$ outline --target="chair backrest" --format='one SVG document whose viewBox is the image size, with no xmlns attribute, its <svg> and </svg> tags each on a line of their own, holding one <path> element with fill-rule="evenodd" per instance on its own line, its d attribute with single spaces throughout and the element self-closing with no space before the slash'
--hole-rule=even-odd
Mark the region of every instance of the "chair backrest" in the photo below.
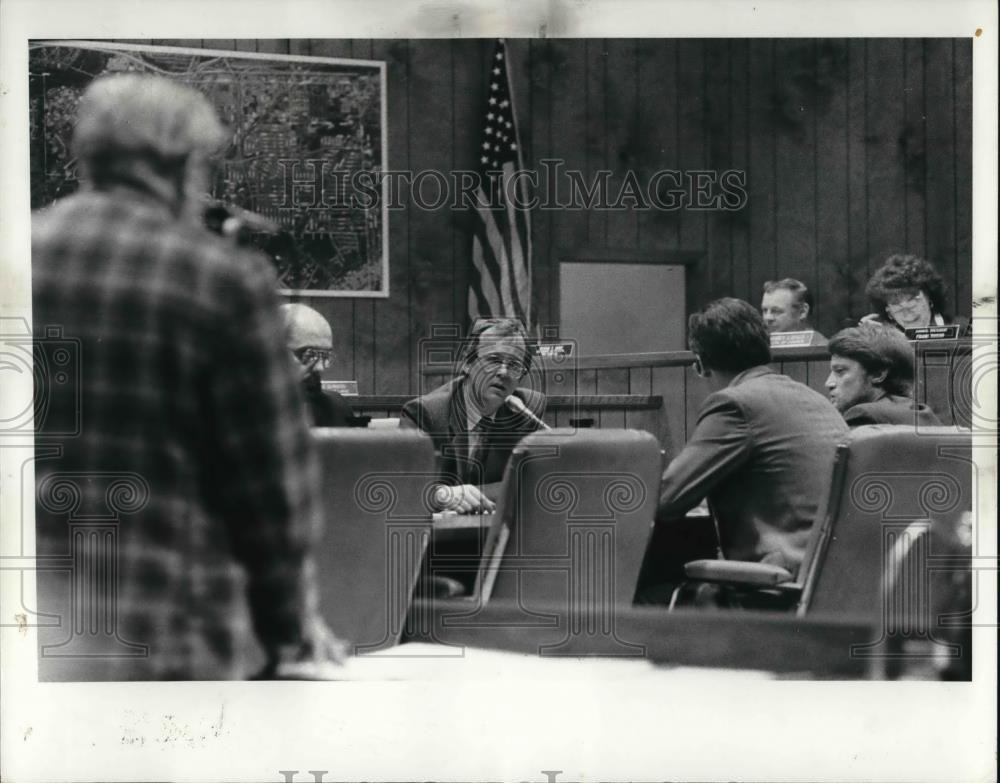
<svg viewBox="0 0 1000 783">
<path fill-rule="evenodd" d="M 555 429 L 530 434 L 515 448 L 505 474 L 504 487 L 497 511 L 501 523 L 491 530 L 490 539 L 502 534 L 508 536 L 502 559 L 494 575 L 485 571 L 480 590 L 483 599 L 518 600 L 527 610 L 532 605 L 566 600 L 570 605 L 627 606 L 632 602 L 645 549 L 652 529 L 662 468 L 662 455 L 656 438 L 645 431 L 614 429 Z M 491 551 L 491 539 L 484 550 Z"/>
<path fill-rule="evenodd" d="M 418 430 L 345 428 L 313 430 L 322 463 L 324 531 L 316 554 L 321 612 L 335 634 L 351 643 L 356 655 L 398 644 L 432 526 L 430 495 L 436 480 L 433 445 L 429 437 Z"/>
<path fill-rule="evenodd" d="M 916 521 L 921 520 L 950 529 L 959 527 L 964 513 L 972 509 L 974 494 L 970 432 L 954 427 L 915 428 L 909 425 L 880 425 L 855 428 L 837 449 L 830 492 L 817 521 L 821 527 L 811 568 L 804 576 L 804 591 L 798 613 L 841 613 L 878 621 L 886 621 L 881 594 L 896 540 Z"/>
<path fill-rule="evenodd" d="M 937 340 L 915 343 L 914 398 L 919 402 L 928 404 L 943 424 L 968 427 L 977 413 L 978 406 L 972 387 L 974 377 L 973 366 L 975 345 L 968 339 L 953 340 Z"/>
</svg>

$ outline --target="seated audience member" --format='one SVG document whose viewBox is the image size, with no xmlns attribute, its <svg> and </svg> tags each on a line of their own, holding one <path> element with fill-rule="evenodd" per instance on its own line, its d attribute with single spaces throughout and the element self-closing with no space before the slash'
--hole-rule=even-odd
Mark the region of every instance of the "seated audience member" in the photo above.
<svg viewBox="0 0 1000 783">
<path fill-rule="evenodd" d="M 684 547 L 687 539 L 671 541 L 671 527 L 680 525 L 684 515 L 706 498 L 715 520 L 721 554 L 728 559 L 773 563 L 795 572 L 800 564 L 822 493 L 829 481 L 835 447 L 849 429 L 834 407 L 818 392 L 770 368 L 769 336 L 761 316 L 748 302 L 728 297 L 710 303 L 703 311 L 689 316 L 689 347 L 695 354 L 695 370 L 711 390 L 700 409 L 695 430 L 677 457 L 667 466 L 662 479 L 656 529 L 649 553 L 665 552 L 676 561 L 672 551 Z M 678 574 L 655 574 L 656 563 L 647 556 L 643 580 L 646 585 L 668 582 Z M 655 601 L 670 594 L 655 590 L 644 599 Z M 703 556 L 699 551 L 684 559 Z"/>
<path fill-rule="evenodd" d="M 953 317 L 945 314 L 945 289 L 942 277 L 927 260 L 914 255 L 895 254 L 889 257 L 873 275 L 865 290 L 875 311 L 861 318 L 862 323 L 883 323 L 892 325 L 901 330 L 912 328 L 958 324 L 960 334 L 967 332 L 969 325 L 967 319 Z"/>
<path fill-rule="evenodd" d="M 294 303 L 282 305 L 288 347 L 293 354 L 301 369 L 301 382 L 312 424 L 316 427 L 349 427 L 354 417 L 352 409 L 342 395 L 333 391 L 323 391 L 319 374 L 328 367 L 332 358 L 332 331 L 329 323 L 319 312 L 303 304 Z"/>
<path fill-rule="evenodd" d="M 866 323 L 859 326 L 839 331 L 829 342 L 831 370 L 826 382 L 830 398 L 850 427 L 871 424 L 919 424 L 925 426 L 939 425 L 940 421 L 928 406 L 914 401 L 910 396 L 914 372 L 913 347 L 898 330 L 880 324 Z"/>
<path fill-rule="evenodd" d="M 804 283 L 791 277 L 775 281 L 769 281 L 764 284 L 761 306 L 761 312 L 768 332 L 772 334 L 785 332 L 806 331 L 814 331 L 811 345 L 824 345 L 827 339 L 810 324 L 809 318 L 813 304 L 812 295 Z"/>
<path fill-rule="evenodd" d="M 439 510 L 453 510 L 465 513 L 493 510 L 506 464 L 514 447 L 523 437 L 539 428 L 528 414 L 512 410 L 504 401 L 511 395 L 518 397 L 536 418 L 541 418 L 546 402 L 543 393 L 516 385 L 530 370 L 532 358 L 528 336 L 518 319 L 479 319 L 471 329 L 456 378 L 423 396 L 410 401 L 403 406 L 400 426 L 418 428 L 430 434 L 441 457 L 442 484 L 433 498 Z"/>
</svg>

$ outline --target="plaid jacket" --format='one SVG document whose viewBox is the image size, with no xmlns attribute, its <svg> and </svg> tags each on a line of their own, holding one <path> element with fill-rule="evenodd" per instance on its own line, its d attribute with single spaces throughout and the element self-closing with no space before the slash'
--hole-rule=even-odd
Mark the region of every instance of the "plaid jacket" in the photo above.
<svg viewBox="0 0 1000 783">
<path fill-rule="evenodd" d="M 267 648 L 298 643 L 315 594 L 307 554 L 316 532 L 318 467 L 309 437 L 301 394 L 284 340 L 272 270 L 265 257 L 239 250 L 206 230 L 177 222 L 164 203 L 138 188 L 120 186 L 108 191 L 82 191 L 34 214 L 32 239 L 34 330 L 36 345 L 36 520 L 40 566 L 38 585 L 40 609 L 60 618 L 57 627 L 41 628 L 40 678 L 45 679 L 220 679 L 244 676 L 264 661 L 254 636 Z M 61 345 L 74 355 L 68 365 L 54 357 Z"/>
</svg>

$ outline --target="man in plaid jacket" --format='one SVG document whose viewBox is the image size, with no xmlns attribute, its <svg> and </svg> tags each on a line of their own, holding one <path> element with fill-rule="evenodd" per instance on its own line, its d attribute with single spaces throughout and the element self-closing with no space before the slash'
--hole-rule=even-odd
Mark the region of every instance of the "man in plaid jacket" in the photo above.
<svg viewBox="0 0 1000 783">
<path fill-rule="evenodd" d="M 80 191 L 34 214 L 32 254 L 36 366 L 44 374 L 57 365 L 46 355 L 46 335 L 56 334 L 78 354 L 78 372 L 40 378 L 36 422 L 37 541 L 41 679 L 238 679 L 285 663 L 337 661 L 341 648 L 318 617 L 309 548 L 316 534 L 318 468 L 278 308 L 275 277 L 267 260 L 207 231 L 200 220 L 212 156 L 227 138 L 211 106 L 201 93 L 164 78 L 123 73 L 96 80 L 82 96 L 74 141 L 84 183 Z M 67 411 L 75 411 L 78 429 L 63 427 Z"/>
</svg>

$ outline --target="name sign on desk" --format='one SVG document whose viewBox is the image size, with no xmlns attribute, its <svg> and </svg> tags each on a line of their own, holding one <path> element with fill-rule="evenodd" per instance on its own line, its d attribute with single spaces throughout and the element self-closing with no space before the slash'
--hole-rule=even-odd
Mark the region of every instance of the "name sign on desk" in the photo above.
<svg viewBox="0 0 1000 783">
<path fill-rule="evenodd" d="M 811 345 L 815 334 L 814 330 L 806 330 L 802 331 L 797 331 L 774 333 L 770 334 L 770 347 L 807 347 Z"/>
<path fill-rule="evenodd" d="M 321 380 L 321 386 L 324 391 L 332 391 L 337 392 L 344 396 L 358 396 L 358 385 L 356 380 Z"/>
<path fill-rule="evenodd" d="M 540 344 L 537 349 L 537 353 L 540 357 L 557 359 L 558 360 L 573 355 L 574 344 L 570 342 L 568 343 L 562 343 Z"/>
<path fill-rule="evenodd" d="M 946 325 L 944 326 L 931 326 L 915 328 L 909 328 L 905 330 L 905 335 L 908 340 L 917 342 L 926 340 L 949 339 L 957 339 L 959 327 L 958 325 Z"/>
</svg>

